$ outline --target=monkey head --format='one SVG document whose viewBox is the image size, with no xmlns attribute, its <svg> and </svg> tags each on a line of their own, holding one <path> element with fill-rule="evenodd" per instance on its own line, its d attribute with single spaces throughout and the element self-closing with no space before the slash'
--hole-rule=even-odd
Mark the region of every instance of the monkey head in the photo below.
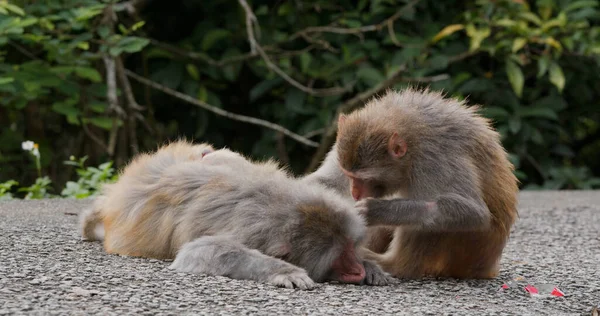
<svg viewBox="0 0 600 316">
<path fill-rule="evenodd" d="M 368 197 L 377 198 L 399 191 L 408 178 L 408 169 L 410 165 L 410 150 L 405 135 L 400 133 L 388 122 L 371 119 L 359 111 L 348 115 L 341 115 L 338 122 L 337 151 L 340 167 L 351 183 L 351 191 L 353 198 L 357 201 Z"/>
<path fill-rule="evenodd" d="M 317 282 L 330 281 L 338 281 L 344 283 L 361 283 L 365 276 L 365 268 L 361 259 L 356 252 L 358 245 L 364 237 L 366 230 L 364 221 L 358 214 L 348 211 L 352 208 L 344 202 L 329 203 L 322 201 L 298 206 L 297 225 L 289 242 L 289 250 L 285 256 L 285 260 L 305 269 L 311 278 Z"/>
</svg>

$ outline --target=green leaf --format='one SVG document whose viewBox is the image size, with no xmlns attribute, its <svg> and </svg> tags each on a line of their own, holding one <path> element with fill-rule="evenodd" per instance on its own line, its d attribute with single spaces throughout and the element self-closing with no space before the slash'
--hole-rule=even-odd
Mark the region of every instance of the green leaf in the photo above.
<svg viewBox="0 0 600 316">
<path fill-rule="evenodd" d="M 129 32 L 125 26 L 121 24 L 119 24 L 118 27 L 122 34 L 123 34 L 127 35 Z"/>
<path fill-rule="evenodd" d="M 512 48 L 512 52 L 514 53 L 518 51 L 522 48 L 527 44 L 527 39 L 522 37 L 518 37 L 520 38 L 516 38 L 513 42 Z"/>
<path fill-rule="evenodd" d="M 144 38 L 136 37 L 124 37 L 117 45 L 118 49 L 119 47 L 121 51 L 129 52 L 127 53 L 133 53 L 141 51 L 145 46 L 149 44 L 149 40 Z"/>
<path fill-rule="evenodd" d="M 108 117 L 95 117 L 91 118 L 87 118 L 86 121 L 98 127 L 102 128 L 106 130 L 110 130 L 112 129 L 113 119 Z"/>
<path fill-rule="evenodd" d="M 304 106 L 306 99 L 306 93 L 303 92 L 297 89 L 290 89 L 287 93 L 285 99 L 285 108 L 295 113 L 306 113 L 306 110 Z"/>
<path fill-rule="evenodd" d="M 20 20 L 18 24 L 20 26 L 18 27 L 24 28 L 38 23 L 38 19 L 36 18 L 25 18 L 27 19 Z"/>
<path fill-rule="evenodd" d="M 80 42 L 76 44 L 77 47 L 83 50 L 88 50 L 89 48 L 89 43 L 87 42 Z"/>
<path fill-rule="evenodd" d="M 108 107 L 108 105 L 107 103 L 99 102 L 92 102 L 94 103 L 90 103 L 88 106 L 91 110 L 97 113 L 104 113 Z"/>
<path fill-rule="evenodd" d="M 300 57 L 300 61 L 301 69 L 302 73 L 306 73 L 310 66 L 312 59 L 311 53 L 305 52 L 301 54 L 300 53 L 299 59 Z"/>
<path fill-rule="evenodd" d="M 225 29 L 214 29 L 210 31 L 204 36 L 204 37 L 201 44 L 202 48 L 203 51 L 207 51 L 211 48 L 212 48 L 214 44 L 220 40 L 227 38 L 231 36 L 231 32 Z"/>
<path fill-rule="evenodd" d="M 563 98 L 559 96 L 550 95 L 545 97 L 538 100 L 537 99 L 533 105 L 532 103 L 532 107 L 539 108 L 547 108 L 552 110 L 555 112 L 559 112 L 567 108 L 569 106 L 568 105 Z"/>
<path fill-rule="evenodd" d="M 522 107 L 524 108 L 519 108 L 517 111 L 517 115 L 518 115 L 523 118 L 531 117 L 540 118 L 544 118 L 558 121 L 558 116 L 556 112 L 549 108 L 535 107 Z"/>
<path fill-rule="evenodd" d="M 598 6 L 599 4 L 597 0 L 584 0 L 580 1 L 569 1 L 569 5 L 566 6 L 563 10 L 563 12 L 568 13 L 572 11 L 577 10 L 583 8 L 589 8 Z"/>
<path fill-rule="evenodd" d="M 140 21 L 138 22 L 133 25 L 132 24 L 131 30 L 135 31 L 139 29 L 140 28 L 145 25 L 145 21 Z"/>
<path fill-rule="evenodd" d="M 93 5 L 93 6 L 78 8 L 73 10 L 74 16 L 75 14 L 76 21 L 83 21 L 88 20 L 96 16 L 97 15 L 101 14 L 105 7 L 105 5 Z"/>
<path fill-rule="evenodd" d="M 542 31 L 546 32 L 550 29 L 556 27 L 563 28 L 566 26 L 567 22 L 567 18 L 565 12 L 561 12 L 558 16 L 557 18 L 550 20 L 546 22 L 542 25 Z"/>
<path fill-rule="evenodd" d="M 14 78 L 10 77 L 0 77 L 0 85 L 2 85 L 10 83 L 14 81 Z"/>
<path fill-rule="evenodd" d="M 519 98 L 522 96 L 522 92 L 524 84 L 524 76 L 520 67 L 516 63 L 509 59 L 506 59 L 506 67 L 505 69 L 510 83 L 515 93 Z"/>
<path fill-rule="evenodd" d="M 279 7 L 277 13 L 279 16 L 283 16 L 287 15 L 294 10 L 291 4 L 287 2 L 283 2 Z"/>
<path fill-rule="evenodd" d="M 543 136 L 539 130 L 535 128 L 533 128 L 532 131 L 531 139 L 535 144 L 540 145 L 544 145 L 544 140 Z"/>
<path fill-rule="evenodd" d="M 54 112 L 67 116 L 76 116 L 80 115 L 81 111 L 77 108 L 76 109 L 75 104 L 68 102 L 57 102 L 53 104 L 52 104 L 51 108 Z"/>
<path fill-rule="evenodd" d="M 373 67 L 369 66 L 364 66 L 366 67 L 361 67 L 357 72 L 357 77 L 370 86 L 374 86 L 385 79 L 385 78 L 381 72 L 381 71 Z"/>
<path fill-rule="evenodd" d="M 520 118 L 518 117 L 512 117 L 508 122 L 508 127 L 512 134 L 517 134 L 521 129 L 522 123 Z"/>
<path fill-rule="evenodd" d="M 478 29 L 472 24 L 468 24 L 466 27 L 466 31 L 471 40 L 470 41 L 470 46 L 469 50 L 472 52 L 475 51 L 480 48 L 481 44 L 485 39 L 491 35 L 491 30 L 489 27 L 485 27 Z"/>
<path fill-rule="evenodd" d="M 500 26 L 508 28 L 508 27 L 512 27 L 517 25 L 517 22 L 513 20 L 509 19 L 501 19 L 494 22 L 493 21 L 494 25 Z"/>
<path fill-rule="evenodd" d="M 265 80 L 259 83 L 252 88 L 250 92 L 250 101 L 253 102 L 259 98 L 263 95 L 268 91 L 271 90 L 282 83 L 283 79 L 280 77 L 275 77 L 277 78 Z"/>
<path fill-rule="evenodd" d="M 456 32 L 464 29 L 466 27 L 462 24 L 453 24 L 445 27 L 432 38 L 432 43 L 434 43 Z"/>
<path fill-rule="evenodd" d="M 447 56 L 443 55 L 437 55 L 430 59 L 430 66 L 431 70 L 442 70 L 447 68 L 449 63 L 449 59 Z"/>
<path fill-rule="evenodd" d="M 186 69 L 188 73 L 193 79 L 197 81 L 200 79 L 200 75 L 197 67 L 193 64 L 187 64 L 186 67 Z"/>
<path fill-rule="evenodd" d="M 542 55 L 538 60 L 538 69 L 537 78 L 541 78 L 544 74 L 545 75 L 548 69 L 550 62 L 550 60 L 548 56 L 546 55 Z"/>
<path fill-rule="evenodd" d="M 96 69 L 89 67 L 75 67 L 74 70 L 77 75 L 82 78 L 87 79 L 93 82 L 98 82 L 102 81 L 101 75 L 100 74 Z"/>
<path fill-rule="evenodd" d="M 105 38 L 107 38 L 110 34 L 110 30 L 107 26 L 103 25 L 101 26 L 99 26 L 97 32 L 100 37 L 104 39 Z"/>
<path fill-rule="evenodd" d="M 506 109 L 499 107 L 491 106 L 487 106 L 483 108 L 480 111 L 485 117 L 493 119 L 506 119 L 510 114 Z"/>
<path fill-rule="evenodd" d="M 540 26 L 542 23 L 541 18 L 534 14 L 535 13 L 527 12 L 523 12 L 518 15 L 521 17 L 521 18 L 538 26 Z"/>
<path fill-rule="evenodd" d="M 18 6 L 10 3 L 2 3 L 4 4 L 0 4 L 0 6 L 1 6 L 9 11 L 21 16 L 24 16 L 25 14 L 24 10 Z"/>
<path fill-rule="evenodd" d="M 198 91 L 197 95 L 197 99 L 203 102 L 207 102 L 208 96 L 208 92 L 205 86 L 203 85 L 201 85 Z"/>
<path fill-rule="evenodd" d="M 561 67 L 555 62 L 554 62 L 550 65 L 549 70 L 549 72 L 550 82 L 557 87 L 558 91 L 562 93 L 565 83 L 565 78 Z"/>
</svg>

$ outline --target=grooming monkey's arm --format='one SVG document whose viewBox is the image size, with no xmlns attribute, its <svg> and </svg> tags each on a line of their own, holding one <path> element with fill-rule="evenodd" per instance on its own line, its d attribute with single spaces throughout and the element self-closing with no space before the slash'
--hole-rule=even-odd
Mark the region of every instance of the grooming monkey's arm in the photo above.
<svg viewBox="0 0 600 316">
<path fill-rule="evenodd" d="M 236 279 L 247 279 L 271 283 L 275 285 L 290 288 L 310 289 L 316 285 L 307 274 L 305 270 L 282 260 L 265 255 L 254 249 L 250 249 L 226 236 L 204 236 L 196 239 L 183 245 L 170 267 L 178 271 L 212 275 L 225 276 Z"/>
<path fill-rule="evenodd" d="M 477 199 L 465 197 L 457 194 L 443 194 L 433 201 L 414 200 L 406 199 L 393 199 L 389 200 L 381 199 L 369 199 L 358 202 L 357 207 L 361 213 L 365 215 L 368 225 L 372 226 L 381 225 L 399 226 L 404 225 L 417 226 L 431 230 L 474 230 L 486 228 L 490 221 L 490 212 L 483 202 Z"/>
</svg>

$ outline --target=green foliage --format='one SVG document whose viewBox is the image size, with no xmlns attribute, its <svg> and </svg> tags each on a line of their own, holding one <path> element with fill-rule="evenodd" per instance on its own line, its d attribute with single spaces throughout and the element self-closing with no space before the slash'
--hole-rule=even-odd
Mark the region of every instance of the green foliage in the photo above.
<svg viewBox="0 0 600 316">
<path fill-rule="evenodd" d="M 76 171 L 79 177 L 76 182 L 70 181 L 66 182 L 66 187 L 62 190 L 61 195 L 64 197 L 70 197 L 79 199 L 97 195 L 102 185 L 106 183 L 112 183 L 118 178 L 113 167 L 112 169 L 112 162 L 107 162 L 102 164 L 97 167 L 85 167 L 84 163 L 89 158 L 86 156 L 77 160 L 73 157 L 68 161 L 63 162 L 67 165 L 71 165 L 76 167 Z"/>
<path fill-rule="evenodd" d="M 33 199 L 39 199 L 50 198 L 54 196 L 48 192 L 52 190 L 50 186 L 52 182 L 47 175 L 36 179 L 35 183 L 28 187 L 23 187 L 18 190 L 18 192 L 26 192 L 24 199 L 28 200 Z"/>
<path fill-rule="evenodd" d="M 18 184 L 19 183 L 13 180 L 8 180 L 8 181 L 1 183 L 0 184 L 0 201 L 5 200 L 12 199 L 13 197 L 12 193 L 10 192 L 12 187 L 17 186 Z"/>
<path fill-rule="evenodd" d="M 600 47 L 600 9 L 597 1 L 583 0 L 475 0 L 463 2 L 389 0 L 332 2 L 323 0 L 276 2 L 257 0 L 249 2 L 258 22 L 253 33 L 265 56 L 251 52 L 244 9 L 234 0 L 171 2 L 149 1 L 132 16 L 123 1 L 78 0 L 70 1 L 0 1 L 0 167 L 0 181 L 12 179 L 31 184 L 37 176 L 18 145 L 27 139 L 37 139 L 41 155 L 40 168 L 52 177 L 54 189 L 64 196 L 82 197 L 97 193 L 98 184 L 112 179 L 112 164 L 93 170 L 77 165 L 78 181 L 71 183 L 70 169 L 60 163 L 71 155 L 88 156 L 93 165 L 112 160 L 120 168 L 138 151 L 153 149 L 159 144 L 182 136 L 235 149 L 259 158 L 274 156 L 289 163 L 296 173 L 303 172 L 315 151 L 263 128 L 221 117 L 133 82 L 126 86 L 119 65 L 167 87 L 224 110 L 269 120 L 319 142 L 319 131 L 330 125 L 336 111 L 345 102 L 378 86 L 402 68 L 391 88 L 425 84 L 482 106 L 481 112 L 494 121 L 524 188 L 599 188 L 600 163 L 596 158 L 600 153 L 600 86 L 598 82 Z M 110 88 L 105 81 L 111 71 L 116 69 L 116 105 L 109 102 Z M 343 92 L 323 95 L 317 92 L 334 87 Z M 117 68 L 107 67 L 113 59 Z"/>
<path fill-rule="evenodd" d="M 77 181 L 68 181 L 61 193 L 61 197 L 81 199 L 96 196 L 100 191 L 103 184 L 116 182 L 118 176 L 112 166 L 113 162 L 108 162 L 101 164 L 97 167 L 85 167 L 85 162 L 88 158 L 87 156 L 79 159 L 71 156 L 69 161 L 65 161 L 64 165 L 75 166 L 78 177 Z M 52 182 L 48 176 L 38 177 L 31 186 L 18 188 L 19 182 L 12 180 L 0 183 L 0 200 L 6 200 L 15 198 L 14 192 L 25 193 L 23 199 L 34 199 L 53 198 L 58 196 L 48 193 L 53 190 L 51 186 Z"/>
</svg>

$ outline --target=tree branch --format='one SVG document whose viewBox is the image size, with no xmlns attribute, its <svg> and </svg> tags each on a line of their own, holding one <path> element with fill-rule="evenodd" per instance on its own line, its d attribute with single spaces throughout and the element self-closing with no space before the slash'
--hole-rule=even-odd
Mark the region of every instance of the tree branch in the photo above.
<svg viewBox="0 0 600 316">
<path fill-rule="evenodd" d="M 106 144 L 98 137 L 91 132 L 87 126 L 87 125 L 83 120 L 82 118 L 79 118 L 79 121 L 85 134 L 97 144 L 104 150 L 108 152 L 108 148 Z"/>
<path fill-rule="evenodd" d="M 327 26 L 309 27 L 305 29 L 299 31 L 293 34 L 289 39 L 295 39 L 303 34 L 318 33 L 354 34 L 352 35 L 362 36 L 362 32 L 363 33 L 374 31 L 378 31 L 382 29 L 386 26 L 390 27 L 393 26 L 393 22 L 399 18 L 405 11 L 411 8 L 417 4 L 421 0 L 412 0 L 397 11 L 396 13 L 385 20 L 377 24 L 368 25 L 354 28 L 347 28 L 331 26 Z"/>
<path fill-rule="evenodd" d="M 246 14 L 246 26 L 248 34 L 248 41 L 249 41 L 252 53 L 258 53 L 265 62 L 268 68 L 276 73 L 293 86 L 304 92 L 314 96 L 329 96 L 342 94 L 348 90 L 348 88 L 337 87 L 322 89 L 314 89 L 306 86 L 300 83 L 287 74 L 280 68 L 273 63 L 255 38 L 253 25 L 257 25 L 256 29 L 258 32 L 258 22 L 250 7 L 245 0 L 237 0 L 244 9 Z"/>
<path fill-rule="evenodd" d="M 126 75 L 141 83 L 163 92 L 184 101 L 224 117 L 238 121 L 244 122 L 268 128 L 275 131 L 280 132 L 289 137 L 301 143 L 311 147 L 317 147 L 318 143 L 310 140 L 283 127 L 274 123 L 264 120 L 252 117 L 232 113 L 191 97 L 187 95 L 171 89 L 136 74 L 129 70 L 125 69 Z"/>
<path fill-rule="evenodd" d="M 447 74 L 440 74 L 438 75 L 426 77 L 401 77 L 400 80 L 404 82 L 412 82 L 427 83 L 436 82 L 448 79 L 451 77 Z"/>
<path fill-rule="evenodd" d="M 117 72 L 122 85 L 127 100 L 128 110 L 127 116 L 128 118 L 128 122 L 127 126 L 129 130 L 129 140 L 132 151 L 135 156 L 139 151 L 137 136 L 136 112 L 137 113 L 144 108 L 137 103 L 133 94 L 129 80 L 125 74 L 122 60 L 119 56 L 116 61 Z"/>
</svg>

